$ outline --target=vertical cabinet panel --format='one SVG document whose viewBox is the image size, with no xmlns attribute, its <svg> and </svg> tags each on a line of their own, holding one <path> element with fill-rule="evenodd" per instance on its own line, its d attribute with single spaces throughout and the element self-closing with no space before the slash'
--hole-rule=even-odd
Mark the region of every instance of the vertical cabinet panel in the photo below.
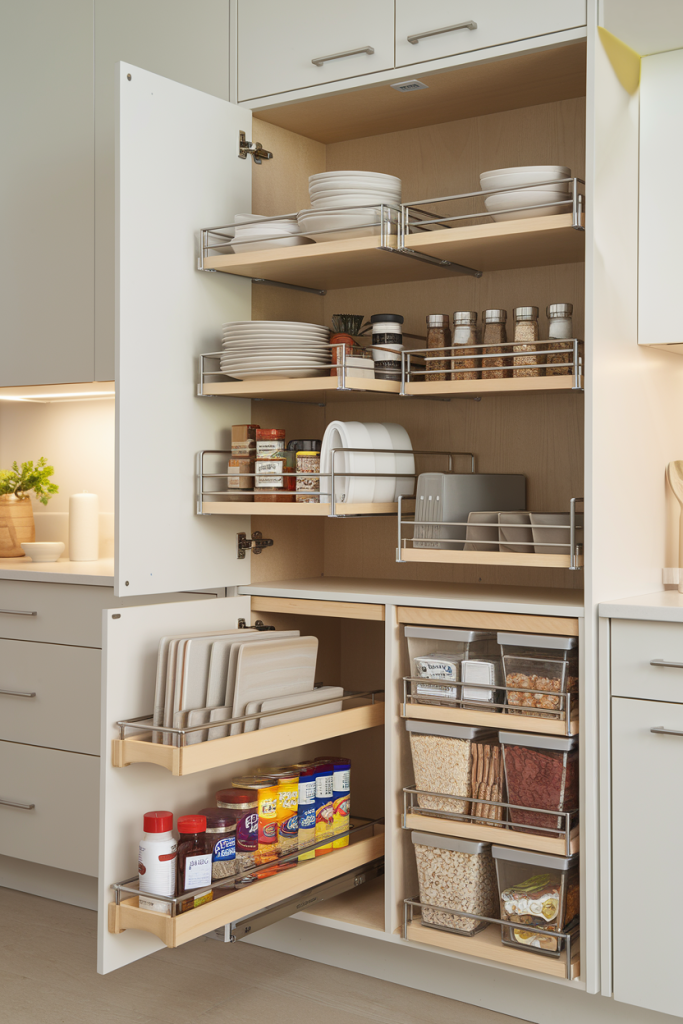
<svg viewBox="0 0 683 1024">
<path fill-rule="evenodd" d="M 348 0 L 343 5 L 327 0 L 297 0 L 296 9 L 280 0 L 240 0 L 238 8 L 238 45 L 239 49 L 238 90 L 240 102 L 257 97 L 275 94 L 389 69 L 394 66 L 394 0 Z M 339 55 L 319 66 L 311 62 L 317 58 Z M 374 51 L 338 56 L 368 47 Z"/>
<path fill-rule="evenodd" d="M 230 223 L 236 212 L 250 211 L 251 161 L 238 159 L 239 131 L 251 132 L 251 113 L 222 100 L 123 63 L 119 65 L 120 113 L 118 153 L 117 324 L 117 554 L 115 590 L 118 596 L 162 593 L 248 583 L 250 558 L 237 562 L 236 532 L 248 529 L 248 518 L 198 517 L 196 511 L 195 458 L 200 449 L 228 449 L 231 423 L 249 421 L 249 401 L 198 399 L 196 395 L 198 353 L 220 348 L 220 326 L 223 321 L 250 319 L 250 282 L 225 275 L 197 271 L 197 233 L 200 228 Z"/>
<path fill-rule="evenodd" d="M 683 705 L 632 699 L 612 698 L 613 852 L 614 995 L 618 1001 L 673 1015 L 683 1016 L 683 994 L 680 984 L 680 924 L 675 893 L 679 878 L 683 841 L 683 822 L 680 812 L 680 792 L 683 775 L 683 735 L 652 733 L 654 727 L 683 731 Z"/>
</svg>

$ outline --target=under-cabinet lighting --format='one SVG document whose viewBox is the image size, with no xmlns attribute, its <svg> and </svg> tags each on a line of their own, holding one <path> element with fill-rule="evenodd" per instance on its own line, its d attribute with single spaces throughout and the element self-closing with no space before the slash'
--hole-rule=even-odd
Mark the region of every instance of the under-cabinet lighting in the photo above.
<svg viewBox="0 0 683 1024">
<path fill-rule="evenodd" d="M 110 400 L 115 397 L 114 383 L 110 381 L 86 384 L 56 385 L 20 386 L 0 388 L 0 401 L 12 402 L 45 403 L 87 401 Z"/>
<path fill-rule="evenodd" d="M 0 400 L 4 401 L 21 402 L 41 402 L 39 403 L 66 401 L 81 400 L 91 400 L 115 397 L 115 391 L 109 392 L 69 392 L 54 396 L 38 395 L 8 396 L 0 394 Z"/>
</svg>

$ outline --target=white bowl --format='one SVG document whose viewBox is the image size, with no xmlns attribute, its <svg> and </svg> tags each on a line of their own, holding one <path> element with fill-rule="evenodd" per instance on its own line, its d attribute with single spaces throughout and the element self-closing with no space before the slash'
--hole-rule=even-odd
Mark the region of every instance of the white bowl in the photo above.
<svg viewBox="0 0 683 1024">
<path fill-rule="evenodd" d="M 480 173 L 480 181 L 483 177 L 487 179 L 491 176 L 529 174 L 533 176 L 531 180 L 540 180 L 561 178 L 570 176 L 571 172 L 569 167 L 558 165 L 530 165 L 525 166 L 502 168 L 485 171 Z M 538 175 L 543 175 L 539 179 Z"/>
<path fill-rule="evenodd" d="M 22 542 L 20 546 L 26 555 L 30 557 L 33 562 L 57 562 L 64 551 L 66 545 L 62 542 Z"/>
<path fill-rule="evenodd" d="M 533 189 L 502 193 L 485 197 L 484 201 L 487 211 L 493 214 L 493 221 L 503 221 L 545 216 L 551 216 L 569 212 L 569 205 L 551 206 L 535 209 L 517 209 L 527 207 L 533 207 L 539 204 L 556 202 L 560 197 L 558 193 L 552 191 Z M 496 211 L 504 210 L 514 208 L 517 212 L 505 213 L 499 213 Z"/>
</svg>

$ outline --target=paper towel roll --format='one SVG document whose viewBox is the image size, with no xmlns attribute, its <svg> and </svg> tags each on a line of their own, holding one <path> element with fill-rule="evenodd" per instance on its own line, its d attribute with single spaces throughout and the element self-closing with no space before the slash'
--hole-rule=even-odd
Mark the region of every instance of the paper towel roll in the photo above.
<svg viewBox="0 0 683 1024">
<path fill-rule="evenodd" d="M 99 558 L 99 500 L 97 495 L 93 493 L 83 492 L 70 496 L 69 501 L 69 556 L 71 561 L 93 561 Z"/>
</svg>

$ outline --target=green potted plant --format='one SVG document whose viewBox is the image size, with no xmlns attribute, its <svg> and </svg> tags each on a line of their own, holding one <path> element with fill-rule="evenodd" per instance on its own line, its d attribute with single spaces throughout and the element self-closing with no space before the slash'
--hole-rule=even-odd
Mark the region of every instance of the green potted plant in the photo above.
<svg viewBox="0 0 683 1024">
<path fill-rule="evenodd" d="M 15 460 L 10 470 L 0 470 L 0 557 L 19 557 L 25 555 L 20 545 L 24 542 L 33 542 L 35 538 L 35 525 L 29 492 L 33 491 L 39 501 L 46 506 L 52 495 L 58 492 L 58 486 L 49 480 L 55 469 L 48 465 L 46 458 L 42 457 L 35 464 L 31 461 L 23 463 L 19 466 Z"/>
</svg>

